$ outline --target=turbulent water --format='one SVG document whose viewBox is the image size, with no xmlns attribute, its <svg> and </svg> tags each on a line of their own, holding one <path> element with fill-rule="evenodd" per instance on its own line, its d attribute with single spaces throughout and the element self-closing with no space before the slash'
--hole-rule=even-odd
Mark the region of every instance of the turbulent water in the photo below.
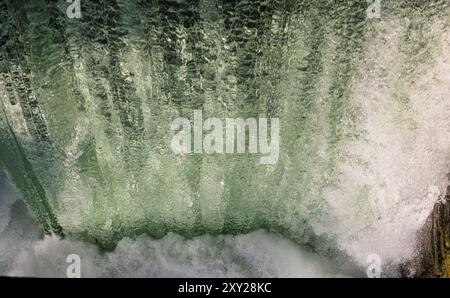
<svg viewBox="0 0 450 298">
<path fill-rule="evenodd" d="M 381 0 L 380 18 L 369 18 L 366 0 L 244 0 L 240 1 L 210 0 L 138 1 L 127 0 L 81 1 L 81 19 L 66 16 L 67 2 L 54 0 L 0 0 L 0 162 L 45 234 L 54 234 L 40 240 L 39 231 L 29 224 L 24 237 L 5 235 L 0 244 L 24 240 L 31 252 L 5 252 L 1 274 L 54 275 L 60 263 L 52 263 L 50 255 L 61 255 L 72 249 L 87 252 L 91 275 L 188 276 L 316 276 L 361 274 L 369 255 L 378 254 L 387 269 L 415 255 L 416 234 L 448 184 L 446 176 L 450 168 L 450 10 L 448 1 Z M 203 117 L 232 118 L 280 118 L 280 157 L 275 165 L 261 165 L 259 154 L 198 154 L 176 155 L 171 151 L 172 121 L 180 116 L 192 119 L 195 108 L 203 111 Z M 14 221 L 13 211 L 21 208 L 5 192 L 1 192 L 1 228 L 9 222 L 34 222 L 26 215 Z"/>
<path fill-rule="evenodd" d="M 69 264 L 66 257 L 75 253 L 81 257 L 81 277 L 258 277 L 345 277 L 359 275 L 358 271 L 347 266 L 339 266 L 333 261 L 313 253 L 310 249 L 302 248 L 279 236 L 260 230 L 248 234 L 235 236 L 225 235 L 212 236 L 208 235 L 200 236 L 190 239 L 171 233 L 158 240 L 143 235 L 135 239 L 123 238 L 114 250 L 106 253 L 94 245 L 85 242 L 73 240 L 62 240 L 54 235 L 42 238 L 36 222 L 28 212 L 20 196 L 4 176 L 0 174 L 1 187 L 0 216 L 0 275 L 52 277 L 65 277 Z"/>
</svg>

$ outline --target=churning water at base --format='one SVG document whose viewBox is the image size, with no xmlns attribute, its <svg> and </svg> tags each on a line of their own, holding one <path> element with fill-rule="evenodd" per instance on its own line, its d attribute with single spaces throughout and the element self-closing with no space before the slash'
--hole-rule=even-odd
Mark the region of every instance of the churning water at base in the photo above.
<svg viewBox="0 0 450 298">
<path fill-rule="evenodd" d="M 338 277 L 353 276 L 347 272 L 341 270 L 331 262 L 307 250 L 303 250 L 290 241 L 263 231 L 257 231 L 249 234 L 234 236 L 199 236 L 186 241 L 182 236 L 170 234 L 159 240 L 153 240 L 143 236 L 135 240 L 125 239 L 120 241 L 114 251 L 103 253 L 96 246 L 82 242 L 63 240 L 49 237 L 39 241 L 32 242 L 31 246 L 21 250 L 14 260 L 10 270 L 7 275 L 16 276 L 66 277 L 66 271 L 70 264 L 65 259 L 75 251 L 81 257 L 81 277 L 202 277 L 206 278 L 225 277 Z"/>
<path fill-rule="evenodd" d="M 334 262 L 296 245 L 292 242 L 279 236 L 260 230 L 248 234 L 235 236 L 227 235 L 212 236 L 206 235 L 188 239 L 172 233 L 158 240 L 143 235 L 135 239 L 125 238 L 118 243 L 116 248 L 110 252 L 104 252 L 95 245 L 80 241 L 70 240 L 62 240 L 56 236 L 42 236 L 36 222 L 32 218 L 23 202 L 5 177 L 0 176 L 1 189 L 0 198 L 1 215 L 0 230 L 0 275 L 46 277 L 65 277 L 68 266 L 67 257 L 73 253 L 81 256 L 81 277 L 345 277 L 361 273 L 356 269 L 347 267 L 341 268 Z"/>
</svg>

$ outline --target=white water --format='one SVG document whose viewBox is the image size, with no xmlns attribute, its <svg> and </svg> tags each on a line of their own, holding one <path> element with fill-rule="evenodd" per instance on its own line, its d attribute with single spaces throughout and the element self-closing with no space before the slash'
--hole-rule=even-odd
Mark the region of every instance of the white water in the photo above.
<svg viewBox="0 0 450 298">
<path fill-rule="evenodd" d="M 386 19 L 375 26 L 374 34 L 369 38 L 364 60 L 354 80 L 351 97 L 359 107 L 359 120 L 364 130 L 363 137 L 349 144 L 347 150 L 350 158 L 341 164 L 342 177 L 339 190 L 328 194 L 328 200 L 332 214 L 338 218 L 338 225 L 330 229 L 329 225 L 323 229 L 328 233 L 336 233 L 339 247 L 343 249 L 362 265 L 372 253 L 379 255 L 385 264 L 401 263 L 414 255 L 417 250 L 417 232 L 424 224 L 436 201 L 444 195 L 448 182 L 447 175 L 450 169 L 450 30 L 443 30 L 446 21 L 431 19 L 427 21 L 425 32 L 425 46 L 415 58 L 421 62 L 414 66 L 413 73 L 407 76 L 399 76 L 406 64 L 406 56 L 402 53 L 400 42 L 408 23 L 407 19 Z"/>
<path fill-rule="evenodd" d="M 135 240 L 127 239 L 120 241 L 116 249 L 110 253 L 100 254 L 96 247 L 86 243 L 48 238 L 35 242 L 28 249 L 24 249 L 14 260 L 12 268 L 7 274 L 13 276 L 65 277 L 68 264 L 65 259 L 71 254 L 78 254 L 81 259 L 81 277 L 219 277 L 334 277 L 345 276 L 338 269 L 315 254 L 302 250 L 291 242 L 263 231 L 258 231 L 246 235 L 232 236 L 203 236 L 189 240 L 185 240 L 179 235 L 170 234 L 159 240 L 153 240 L 143 237 Z"/>
</svg>

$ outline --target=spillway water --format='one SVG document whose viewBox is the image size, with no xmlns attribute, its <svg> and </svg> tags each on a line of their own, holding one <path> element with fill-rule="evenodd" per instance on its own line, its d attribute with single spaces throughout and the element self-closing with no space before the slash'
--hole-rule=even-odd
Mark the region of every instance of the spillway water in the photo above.
<svg viewBox="0 0 450 298">
<path fill-rule="evenodd" d="M 450 54 L 449 3 L 443 0 L 417 1 L 382 1 L 381 18 L 368 18 L 366 1 L 249 0 L 235 1 L 216 0 L 136 1 L 129 0 L 81 1 L 81 18 L 67 18 L 65 1 L 47 0 L 1 0 L 0 89 L 1 101 L 0 128 L 0 162 L 44 232 L 67 237 L 61 243 L 49 237 L 35 244 L 38 250 L 83 240 L 88 250 L 124 250 L 133 245 L 138 256 L 166 246 L 191 247 L 196 254 L 206 245 L 222 260 L 233 259 L 235 248 L 248 243 L 244 250 L 259 250 L 257 243 L 271 243 L 267 250 L 292 252 L 297 245 L 332 261 L 333 265 L 353 264 L 357 268 L 365 266 L 367 255 L 378 254 L 385 265 L 398 264 L 416 254 L 416 234 L 448 184 L 446 176 L 450 168 Z M 202 110 L 204 117 L 231 118 L 280 118 L 280 157 L 275 165 L 262 165 L 258 154 L 198 154 L 176 155 L 171 150 L 171 122 L 180 116 L 192 119 L 194 110 Z M 229 268 L 226 261 L 224 275 L 263 275 L 255 271 Z M 274 237 L 282 237 L 291 241 L 281 248 Z M 167 276 L 181 271 L 165 271 L 147 270 Z M 299 250 L 296 260 L 309 259 Z M 10 270 L 26 274 L 39 274 L 33 271 Z M 285 271 L 267 275 L 290 275 Z M 223 255 L 217 245 L 224 245 Z"/>
</svg>

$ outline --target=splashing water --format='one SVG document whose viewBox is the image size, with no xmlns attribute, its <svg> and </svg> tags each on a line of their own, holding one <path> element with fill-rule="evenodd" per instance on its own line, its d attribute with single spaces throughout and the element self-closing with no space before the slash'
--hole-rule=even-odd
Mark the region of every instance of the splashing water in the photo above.
<svg viewBox="0 0 450 298">
<path fill-rule="evenodd" d="M 0 2 L 2 33 L 0 73 L 0 161 L 44 231 L 99 245 L 103 249 L 114 249 L 120 256 L 134 246 L 137 256 L 174 244 L 175 256 L 185 248 L 200 252 L 205 244 L 210 254 L 222 258 L 203 271 L 186 271 L 192 274 L 268 276 L 325 275 L 322 265 L 302 273 L 271 265 L 258 270 L 247 254 L 244 265 L 226 261 L 239 255 L 241 245 L 249 245 L 249 252 L 257 249 L 259 241 L 270 244 L 263 251 L 288 251 L 298 255 L 297 261 L 311 258 L 307 253 L 296 252 L 292 243 L 275 244 L 281 236 L 341 264 L 354 262 L 364 267 L 368 255 L 375 253 L 387 264 L 397 264 L 414 254 L 416 234 L 446 186 L 450 152 L 450 51 L 449 9 L 447 1 L 383 1 L 381 20 L 367 18 L 367 1 L 210 1 L 206 0 L 160 1 L 82 1 L 82 18 L 67 19 L 64 3 L 56 1 L 7 1 Z M 179 117 L 192 118 L 193 111 L 201 109 L 205 117 L 230 118 L 280 118 L 280 156 L 276 165 L 261 165 L 258 156 L 248 154 L 212 155 L 201 154 L 175 155 L 170 149 L 172 120 Z M 184 271 L 180 267 L 164 266 L 176 257 L 164 256 L 147 270 L 144 266 L 138 275 L 175 275 Z M 54 247 L 69 247 L 71 242 L 46 238 L 34 248 L 44 255 Z M 120 271 L 106 267 L 93 270 L 91 275 L 120 275 Z M 35 270 L 22 267 L 16 274 L 34 274 Z M 188 254 L 182 257 L 201 263 L 200 257 Z M 73 244 L 94 252 L 90 244 Z M 152 238 L 129 239 L 145 233 Z M 222 256 L 219 250 L 221 244 L 226 248 Z M 277 234 L 254 232 L 261 229 Z M 227 268 L 217 273 L 216 266 Z"/>
</svg>

